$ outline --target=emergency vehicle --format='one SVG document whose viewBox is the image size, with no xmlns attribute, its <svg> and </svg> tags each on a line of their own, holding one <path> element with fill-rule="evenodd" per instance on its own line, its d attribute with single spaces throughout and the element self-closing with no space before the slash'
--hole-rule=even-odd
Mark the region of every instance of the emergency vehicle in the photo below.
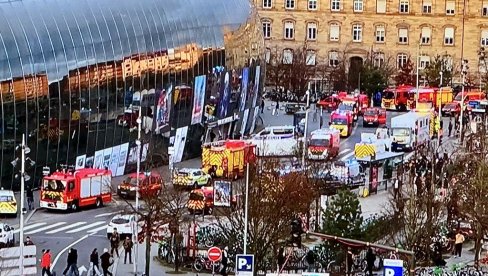
<svg viewBox="0 0 488 276">
<path fill-rule="evenodd" d="M 190 187 L 197 188 L 203 186 L 208 186 L 211 182 L 211 176 L 203 171 L 202 169 L 183 168 L 174 171 L 173 180 L 173 186 L 181 188 L 186 188 Z"/>
<path fill-rule="evenodd" d="M 334 94 L 334 95 L 327 97 L 324 99 L 319 100 L 317 103 L 317 107 L 322 108 L 326 110 L 335 110 L 341 102 L 341 100 L 338 96 Z"/>
<path fill-rule="evenodd" d="M 357 98 L 358 98 L 358 104 L 359 114 L 362 115 L 366 109 L 370 107 L 370 100 L 368 96 L 364 94 L 359 94 Z"/>
<path fill-rule="evenodd" d="M 399 151 L 414 150 L 419 145 L 426 143 L 430 138 L 430 134 L 433 127 L 431 123 L 431 115 L 428 113 L 412 111 L 408 113 L 392 118 L 391 123 L 392 151 Z"/>
<path fill-rule="evenodd" d="M 375 133 L 361 133 L 361 143 L 356 143 L 355 148 L 355 157 L 359 159 L 359 158 L 363 158 L 367 156 L 375 156 L 380 153 L 383 153 L 387 151 L 391 148 L 391 140 L 388 135 L 388 131 L 387 128 L 378 128 Z"/>
<path fill-rule="evenodd" d="M 190 214 L 200 213 L 210 215 L 213 213 L 214 205 L 214 187 L 201 187 L 203 188 L 192 190 L 190 193 L 189 198 L 187 203 L 187 207 Z M 231 207 L 235 207 L 237 204 L 237 198 L 235 195 L 231 197 Z"/>
<path fill-rule="evenodd" d="M 486 96 L 484 92 L 478 91 L 471 91 L 467 92 L 463 92 L 465 93 L 459 92 L 454 99 L 454 101 L 452 102 L 461 103 L 463 97 L 464 99 L 464 103 L 463 107 L 468 101 L 482 100 L 486 99 Z"/>
<path fill-rule="evenodd" d="M 295 155 L 298 143 L 298 139 L 296 139 L 296 132 L 294 126 L 274 126 L 270 127 L 267 127 L 255 135 L 248 141 L 255 145 L 256 145 L 256 156 L 265 156 L 269 157 L 274 156 L 291 156 Z"/>
<path fill-rule="evenodd" d="M 453 98 L 452 89 L 448 87 L 444 87 L 439 89 L 438 88 L 424 87 L 419 89 L 417 94 L 417 89 L 413 89 L 409 91 L 409 99 L 411 100 L 410 109 L 416 108 L 415 103 L 416 105 L 416 98 L 418 94 L 418 102 L 427 102 L 432 103 L 432 106 L 437 109 L 441 106 L 442 107 L 447 104 L 451 102 Z"/>
<path fill-rule="evenodd" d="M 204 144 L 202 147 L 202 170 L 207 173 L 212 177 L 221 177 L 229 179 L 237 179 L 244 176 L 246 164 L 255 160 L 255 150 L 256 146 L 249 142 L 238 140 L 227 140 Z"/>
<path fill-rule="evenodd" d="M 339 151 L 340 139 L 340 131 L 336 129 L 333 128 L 329 129 L 320 129 L 313 131 L 307 145 L 308 149 L 307 150 L 308 154 L 307 155 L 308 159 L 315 160 L 326 160 L 337 156 Z"/>
<path fill-rule="evenodd" d="M 386 124 L 386 109 L 382 108 L 372 107 L 371 108 L 367 108 L 364 112 L 363 117 L 363 125 L 364 127 L 371 126 L 377 126 Z"/>
<path fill-rule="evenodd" d="M 161 177 L 158 173 L 153 172 L 151 173 L 139 173 L 139 188 L 140 196 L 150 196 L 157 195 L 161 192 L 163 181 Z M 137 173 L 133 173 L 128 176 L 126 180 L 119 184 L 117 188 L 117 193 L 120 197 L 125 198 L 136 198 L 137 178 Z"/>
<path fill-rule="evenodd" d="M 14 194 L 12 190 L 2 190 L 4 189 L 0 190 L 0 214 L 3 215 L 10 215 L 16 217 L 17 215 L 17 209 L 18 209 L 16 200 Z"/>
<path fill-rule="evenodd" d="M 356 186 L 364 185 L 365 181 L 364 173 L 362 173 L 360 163 L 354 159 L 350 159 L 345 161 L 337 161 L 333 163 L 330 169 L 330 174 L 335 180 L 339 181 L 344 185 L 355 187 Z"/>
<path fill-rule="evenodd" d="M 415 88 L 415 87 L 407 85 L 401 85 L 394 88 L 389 88 L 383 91 L 383 94 L 381 107 L 389 110 L 393 110 L 406 111 L 408 104 L 408 95 L 409 91 Z"/>
<path fill-rule="evenodd" d="M 330 119 L 330 123 L 329 123 L 331 127 L 340 131 L 340 136 L 342 137 L 346 137 L 350 135 L 351 135 L 353 128 L 354 121 L 353 120 L 353 113 L 349 111 L 341 111 L 337 110 L 333 112 L 332 113 Z"/>
<path fill-rule="evenodd" d="M 354 121 L 357 121 L 358 119 L 358 114 L 359 112 L 358 107 L 358 103 L 357 98 L 350 96 L 343 98 L 342 103 L 338 106 L 338 110 L 341 110 L 350 111 L 353 113 L 353 117 Z"/>
<path fill-rule="evenodd" d="M 45 176 L 42 181 L 41 190 L 40 207 L 50 209 L 78 211 L 80 207 L 94 205 L 100 207 L 112 201 L 111 186 L 112 174 L 110 170 L 86 168 L 75 171 L 70 171 L 66 170 L 55 172 L 49 176 Z"/>
</svg>

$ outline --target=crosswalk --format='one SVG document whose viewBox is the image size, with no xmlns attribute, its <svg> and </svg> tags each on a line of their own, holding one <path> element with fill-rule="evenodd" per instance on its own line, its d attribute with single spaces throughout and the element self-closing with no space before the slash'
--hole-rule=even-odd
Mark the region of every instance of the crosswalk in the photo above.
<svg viewBox="0 0 488 276">
<path fill-rule="evenodd" d="M 107 230 L 107 221 L 103 220 L 98 221 L 89 221 L 91 222 L 82 221 L 73 223 L 65 222 L 48 223 L 46 222 L 37 222 L 25 225 L 24 230 L 25 235 L 32 235 L 37 234 L 41 235 L 68 234 L 82 233 L 91 234 L 95 234 L 99 232 Z M 14 229 L 14 233 L 19 233 L 20 229 Z"/>
</svg>

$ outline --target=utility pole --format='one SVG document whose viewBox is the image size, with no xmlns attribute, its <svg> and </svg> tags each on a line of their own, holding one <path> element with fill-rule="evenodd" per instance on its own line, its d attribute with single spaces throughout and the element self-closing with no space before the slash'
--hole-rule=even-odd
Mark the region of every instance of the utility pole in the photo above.
<svg viewBox="0 0 488 276">
<path fill-rule="evenodd" d="M 246 176 L 245 195 L 245 205 L 244 222 L 244 226 L 243 241 L 244 245 L 243 252 L 245 254 L 247 254 L 247 249 L 248 229 L 248 207 L 249 187 L 249 170 L 250 165 L 251 164 L 247 163 L 246 170 Z"/>
<path fill-rule="evenodd" d="M 310 102 L 310 92 L 308 89 L 306 92 L 307 99 L 306 108 L 305 120 L 304 139 L 303 143 L 302 160 L 302 168 L 305 168 L 305 159 L 307 152 L 307 141 L 308 123 L 308 118 Z"/>
<path fill-rule="evenodd" d="M 415 107 L 416 109 L 418 107 L 419 93 L 419 78 L 420 60 L 420 48 L 421 38 L 420 36 L 418 43 L 417 54 L 416 71 L 416 92 L 415 99 L 416 97 L 415 104 L 416 104 Z"/>
<path fill-rule="evenodd" d="M 21 198 L 20 225 L 20 236 L 19 240 L 20 244 L 20 261 L 19 263 L 20 275 L 24 275 L 24 213 L 25 205 L 24 207 L 25 195 L 25 157 L 26 151 L 25 138 L 25 134 L 22 135 L 21 154 Z"/>
<path fill-rule="evenodd" d="M 442 99 L 442 94 L 443 76 L 443 67 L 441 64 L 440 78 L 439 91 L 438 96 L 440 97 L 436 100 L 436 104 L 439 104 L 438 109 L 439 127 L 442 121 Z M 438 133 L 438 144 L 440 147 L 441 143 L 441 137 Z"/>
<path fill-rule="evenodd" d="M 459 121 L 460 125 L 460 142 L 462 143 L 464 139 L 463 128 L 463 122 L 464 122 L 463 118 L 464 114 L 464 110 L 465 92 L 465 88 L 466 76 L 468 72 L 469 69 L 468 64 L 468 60 L 463 60 L 461 75 L 462 73 L 462 79 L 461 104 L 460 102 L 461 109 Z"/>
<path fill-rule="evenodd" d="M 136 141 L 137 149 L 137 158 L 136 181 L 136 193 L 135 204 L 136 214 L 139 210 L 139 190 L 140 180 L 141 146 L 141 138 L 142 116 L 142 104 L 139 107 L 137 123 L 138 125 L 138 137 Z M 133 239 L 134 241 L 134 258 L 133 267 L 134 275 L 137 275 L 138 253 L 138 239 L 139 229 L 137 221 L 135 224 L 135 234 Z M 142 102 L 142 96 L 140 101 Z M 146 256 L 147 259 L 150 256 Z"/>
</svg>

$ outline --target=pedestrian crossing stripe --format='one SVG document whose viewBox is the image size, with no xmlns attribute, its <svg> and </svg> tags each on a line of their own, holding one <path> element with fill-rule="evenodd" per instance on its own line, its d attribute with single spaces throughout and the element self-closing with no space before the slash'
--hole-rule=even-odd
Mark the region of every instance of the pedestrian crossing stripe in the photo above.
<svg viewBox="0 0 488 276">
<path fill-rule="evenodd" d="M 66 226 L 57 229 L 51 230 L 53 231 L 46 232 L 46 234 L 53 234 L 66 230 L 82 225 L 86 224 L 86 222 L 75 222 L 77 223 L 70 224 Z"/>
<path fill-rule="evenodd" d="M 67 222 L 57 222 L 49 224 L 44 222 L 35 223 L 24 226 L 24 231 L 26 235 L 31 235 L 35 234 L 44 235 L 51 235 L 63 232 L 67 234 L 71 234 L 79 232 L 84 232 L 88 234 L 94 234 L 106 229 L 107 229 L 107 221 L 97 221 L 93 222 L 77 222 L 73 223 Z M 13 231 L 16 234 L 20 232 L 19 227 Z"/>
<path fill-rule="evenodd" d="M 108 223 L 105 221 L 99 221 L 88 225 L 75 229 L 65 232 L 69 234 L 78 232 L 92 228 L 101 224 L 103 224 Z"/>
<path fill-rule="evenodd" d="M 35 229 L 26 233 L 26 235 L 30 235 L 44 231 L 50 229 L 66 224 L 66 222 L 60 222 L 56 223 L 45 226 L 44 227 Z"/>
</svg>

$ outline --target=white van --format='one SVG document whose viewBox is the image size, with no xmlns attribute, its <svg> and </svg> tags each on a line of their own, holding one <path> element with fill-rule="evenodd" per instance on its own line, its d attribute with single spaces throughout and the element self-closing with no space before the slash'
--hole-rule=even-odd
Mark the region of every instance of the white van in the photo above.
<svg viewBox="0 0 488 276">
<path fill-rule="evenodd" d="M 256 154 L 259 156 L 291 156 L 295 155 L 297 149 L 298 141 L 296 137 L 295 127 L 291 126 L 274 126 L 272 127 L 267 127 L 255 135 L 249 141 L 255 145 L 256 145 Z"/>
</svg>

